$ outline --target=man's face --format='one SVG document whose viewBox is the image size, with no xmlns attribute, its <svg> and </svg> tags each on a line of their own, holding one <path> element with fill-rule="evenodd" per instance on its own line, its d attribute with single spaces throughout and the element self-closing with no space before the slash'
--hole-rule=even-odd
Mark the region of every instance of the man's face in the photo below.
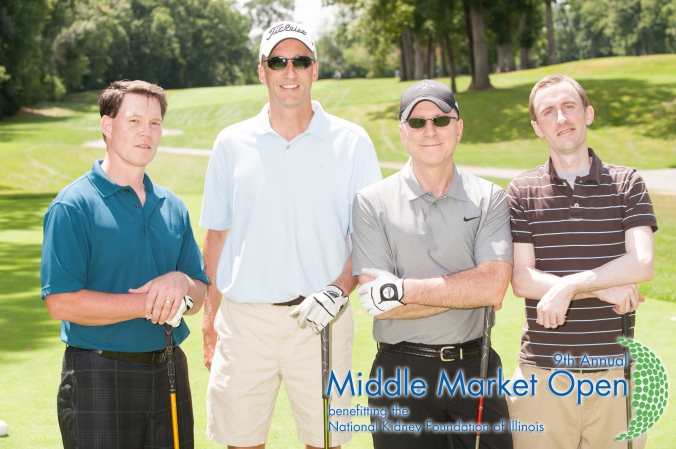
<svg viewBox="0 0 676 449">
<path fill-rule="evenodd" d="M 143 95 L 128 93 L 124 96 L 116 117 L 103 116 L 101 120 L 102 131 L 106 138 L 107 150 L 111 163 L 129 167 L 144 167 L 154 159 L 162 134 L 162 120 L 160 104 L 157 99 Z"/>
<path fill-rule="evenodd" d="M 414 163 L 418 165 L 431 167 L 452 164 L 455 149 L 462 136 L 463 124 L 462 120 L 452 120 L 447 127 L 438 127 L 429 119 L 423 128 L 413 129 L 406 123 L 401 123 L 399 127 L 401 141 L 407 149 Z M 454 110 L 445 114 L 440 108 L 430 101 L 422 101 L 416 105 L 408 118 L 418 118 L 431 119 L 442 115 L 456 117 L 458 113 Z"/>
<path fill-rule="evenodd" d="M 582 150 L 586 151 L 587 126 L 593 122 L 595 112 L 591 106 L 585 108 L 579 95 L 573 86 L 567 82 L 562 82 L 539 90 L 534 97 L 534 109 L 537 120 L 531 122 L 536 134 L 547 141 L 551 151 L 560 155 L 573 154 Z"/>
<path fill-rule="evenodd" d="M 308 69 L 295 69 L 291 61 L 288 61 L 285 70 L 273 70 L 265 63 L 261 63 L 258 68 L 260 81 L 268 86 L 270 103 L 275 102 L 278 106 L 293 108 L 304 104 L 310 101 L 312 83 L 318 79 L 318 65 L 315 61 Z M 297 56 L 307 56 L 314 58 L 312 51 L 300 41 L 293 39 L 286 39 L 276 45 L 271 54 L 263 57 L 266 61 L 269 57 L 282 56 L 290 59 Z"/>
</svg>

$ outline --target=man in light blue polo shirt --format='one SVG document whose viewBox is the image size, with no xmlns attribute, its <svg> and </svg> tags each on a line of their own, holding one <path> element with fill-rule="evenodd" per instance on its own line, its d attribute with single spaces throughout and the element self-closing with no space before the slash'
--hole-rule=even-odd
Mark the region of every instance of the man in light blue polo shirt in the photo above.
<svg viewBox="0 0 676 449">
<path fill-rule="evenodd" d="M 201 308 L 208 280 L 203 270 L 203 262 L 193 235 L 187 210 L 182 201 L 170 191 L 153 183 L 145 173 L 145 167 L 154 157 L 161 137 L 162 121 L 167 105 L 166 96 L 161 87 L 141 81 L 117 81 L 104 90 L 99 99 L 101 127 L 106 145 L 105 159 L 94 163 L 91 171 L 77 179 L 58 194 L 46 212 L 41 266 L 42 296 L 51 316 L 62 321 L 61 338 L 67 344 L 57 402 L 59 423 L 65 448 L 112 448 L 173 447 L 164 322 L 174 325 L 175 364 L 177 377 L 178 418 L 181 447 L 193 447 L 193 416 L 186 357 L 178 346 L 190 333 L 182 317 L 184 313 L 194 314 Z"/>
<path fill-rule="evenodd" d="M 290 400 L 299 440 L 309 447 L 323 446 L 320 340 L 317 332 L 332 321 L 331 364 L 339 379 L 350 369 L 353 337 L 353 320 L 347 297 L 356 284 L 351 275 L 352 202 L 357 191 L 381 178 L 373 145 L 364 129 L 324 112 L 320 104 L 311 100 L 311 88 L 318 75 L 315 45 L 308 32 L 296 23 L 282 22 L 264 32 L 260 49 L 259 78 L 268 87 L 269 101 L 257 116 L 224 129 L 216 140 L 207 173 L 201 223 L 207 230 L 204 246 L 207 273 L 214 282 L 207 295 L 203 323 L 205 362 L 211 373 L 207 396 L 207 433 L 211 440 L 234 447 L 260 447 L 266 443 L 277 392 L 283 379 Z M 331 446 L 347 443 L 351 434 L 331 432 Z M 349 395 L 332 398 L 335 408 L 350 407 Z"/>
</svg>

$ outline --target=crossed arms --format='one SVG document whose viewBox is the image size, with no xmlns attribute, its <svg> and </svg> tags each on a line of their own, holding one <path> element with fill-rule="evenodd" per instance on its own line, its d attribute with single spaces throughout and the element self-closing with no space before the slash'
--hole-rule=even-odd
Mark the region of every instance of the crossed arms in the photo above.
<svg viewBox="0 0 676 449">
<path fill-rule="evenodd" d="M 624 314 L 635 310 L 644 299 L 637 291 L 636 284 L 650 280 L 653 276 L 653 254 L 654 238 L 650 226 L 639 226 L 625 231 L 625 248 L 626 254 L 595 269 L 561 277 L 539 271 L 535 267 L 535 253 L 533 243 L 514 243 L 514 270 L 512 280 L 514 295 L 540 301 L 537 308 L 537 323 L 547 328 L 554 328 L 565 323 L 565 316 L 571 301 L 594 297 L 615 305 L 614 311 L 619 314 Z"/>
</svg>

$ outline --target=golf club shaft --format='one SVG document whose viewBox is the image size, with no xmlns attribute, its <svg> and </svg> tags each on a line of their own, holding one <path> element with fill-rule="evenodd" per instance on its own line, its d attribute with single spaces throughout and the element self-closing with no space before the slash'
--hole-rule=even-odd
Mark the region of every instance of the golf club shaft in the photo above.
<svg viewBox="0 0 676 449">
<path fill-rule="evenodd" d="M 628 429 L 632 418 L 632 410 L 631 401 L 632 395 L 631 362 L 629 353 L 629 349 L 627 346 L 623 346 L 624 357 L 625 361 L 624 371 L 624 375 L 627 385 L 626 407 L 627 425 Z M 630 338 L 630 330 L 629 313 L 622 315 L 622 333 L 624 338 Z M 632 440 L 628 440 L 628 449 L 633 449 L 633 444 Z"/>
<path fill-rule="evenodd" d="M 485 380 L 488 375 L 488 363 L 490 354 L 491 342 L 491 330 L 494 323 L 494 315 L 492 306 L 486 306 L 485 311 L 482 342 L 481 350 L 480 373 L 481 379 Z M 481 424 L 482 420 L 484 400 L 483 394 L 479 399 L 477 418 L 477 427 Z M 475 449 L 479 449 L 480 443 L 480 431 L 477 429 L 476 438 Z"/>
<path fill-rule="evenodd" d="M 172 426 L 173 433 L 174 449 L 179 449 L 178 421 L 177 410 L 175 372 L 173 336 L 173 328 L 169 323 L 164 325 L 165 330 L 166 348 L 167 367 L 169 383 L 170 401 L 171 406 Z"/>
<path fill-rule="evenodd" d="M 330 335 L 329 324 L 321 332 L 320 336 L 321 342 L 321 353 L 322 375 L 322 395 L 324 407 L 324 449 L 329 449 L 328 411 L 329 395 L 327 394 L 329 378 L 329 355 Z"/>
</svg>

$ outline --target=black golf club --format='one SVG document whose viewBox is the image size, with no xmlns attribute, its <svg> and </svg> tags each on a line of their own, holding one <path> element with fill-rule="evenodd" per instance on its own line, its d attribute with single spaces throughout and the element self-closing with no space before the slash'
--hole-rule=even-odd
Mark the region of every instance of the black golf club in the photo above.
<svg viewBox="0 0 676 449">
<path fill-rule="evenodd" d="M 329 395 L 327 394 L 329 377 L 329 351 L 330 335 L 329 326 L 327 325 L 321 332 L 320 336 L 321 342 L 321 353 L 322 375 L 322 394 L 324 410 L 324 449 L 329 449 L 328 411 Z"/>
<path fill-rule="evenodd" d="M 627 385 L 626 405 L 627 427 L 629 427 L 632 417 L 632 408 L 631 404 L 632 400 L 632 386 L 630 369 L 631 371 L 631 360 L 628 346 L 624 345 L 623 350 L 625 362 L 624 371 L 624 375 Z M 629 313 L 622 315 L 622 333 L 624 338 L 630 338 L 630 332 Z M 628 439 L 628 448 L 633 449 L 633 442 Z"/>
<path fill-rule="evenodd" d="M 484 381 L 488 375 L 488 364 L 491 346 L 491 330 L 494 323 L 494 319 L 493 306 L 486 306 L 485 311 L 481 352 L 480 371 L 480 376 Z M 476 425 L 479 426 L 482 422 L 484 395 L 479 397 L 478 411 Z M 479 449 L 480 443 L 480 430 L 477 430 L 476 437 L 475 449 Z"/>
</svg>

